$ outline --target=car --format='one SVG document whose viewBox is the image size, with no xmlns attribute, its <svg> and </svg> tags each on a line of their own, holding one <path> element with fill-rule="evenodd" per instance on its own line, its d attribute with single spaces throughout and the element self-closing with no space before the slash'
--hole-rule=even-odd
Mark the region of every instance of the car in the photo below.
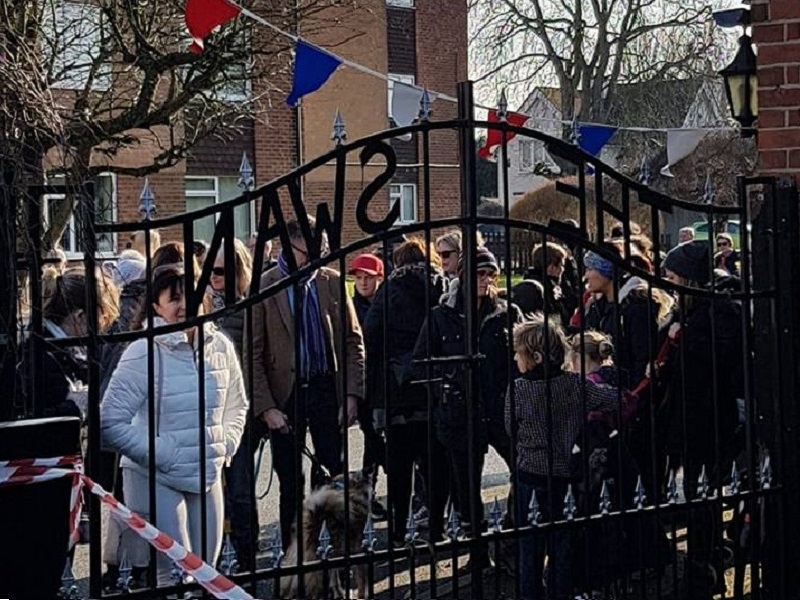
<svg viewBox="0 0 800 600">
<path fill-rule="evenodd" d="M 731 219 L 727 223 L 727 231 L 731 236 L 733 240 L 733 246 L 736 250 L 740 248 L 740 221 Z M 694 240 L 709 240 L 708 231 L 709 222 L 704 220 L 705 221 L 697 221 L 692 224 L 692 226 L 695 232 Z"/>
</svg>

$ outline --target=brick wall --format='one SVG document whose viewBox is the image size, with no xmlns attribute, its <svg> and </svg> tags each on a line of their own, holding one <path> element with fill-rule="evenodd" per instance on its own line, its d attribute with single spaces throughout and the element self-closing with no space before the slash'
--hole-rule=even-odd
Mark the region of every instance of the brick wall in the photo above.
<svg viewBox="0 0 800 600">
<path fill-rule="evenodd" d="M 456 83 L 467 80 L 467 8 L 465 2 L 443 2 L 439 0 L 416 0 L 417 82 L 436 91 L 456 97 Z M 432 218 L 460 215 L 460 184 L 458 168 L 438 168 L 431 171 Z M 446 165 L 456 165 L 458 161 L 458 134 L 454 132 L 439 132 L 431 136 L 431 162 Z M 439 99 L 432 106 L 434 120 L 445 120 L 457 117 L 457 104 Z M 422 216 L 422 202 L 420 202 L 420 213 Z"/>
<path fill-rule="evenodd" d="M 760 173 L 767 175 L 793 174 L 800 182 L 800 3 L 796 0 L 752 0 L 753 38 L 758 54 L 759 102 L 758 141 L 760 156 Z"/>
</svg>

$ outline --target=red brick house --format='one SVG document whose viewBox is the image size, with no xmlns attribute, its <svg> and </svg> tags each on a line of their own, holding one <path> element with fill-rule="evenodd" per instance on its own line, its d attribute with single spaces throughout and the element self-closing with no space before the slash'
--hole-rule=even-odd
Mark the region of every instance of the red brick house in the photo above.
<svg viewBox="0 0 800 600">
<path fill-rule="evenodd" d="M 341 66 L 321 90 L 303 99 L 299 114 L 281 101 L 275 102 L 261 119 L 249 124 L 235 140 L 225 142 L 211 137 L 195 146 L 186 160 L 149 178 L 159 217 L 165 217 L 225 201 L 242 193 L 237 184 L 242 156 L 245 151 L 253 167 L 256 187 L 332 149 L 331 132 L 335 112 L 341 110 L 349 140 L 355 140 L 390 127 L 391 82 Z M 467 3 L 435 0 L 360 0 L 358 14 L 349 14 L 344 32 L 338 26 L 316 27 L 304 34 L 302 21 L 298 31 L 323 48 L 329 47 L 341 57 L 389 75 L 391 79 L 418 84 L 455 97 L 457 82 L 467 79 Z M 455 132 L 441 132 L 431 137 L 431 161 L 439 166 L 431 171 L 432 217 L 453 216 L 459 209 L 458 139 Z M 417 165 L 421 160 L 420 142 L 416 139 L 409 141 L 391 140 L 398 159 L 398 173 L 382 192 L 387 202 L 401 201 L 401 221 L 423 220 L 422 183 Z M 100 180 L 107 207 L 102 217 L 127 222 L 139 220 L 138 205 L 144 179 L 110 174 Z M 360 237 L 354 216 L 355 201 L 363 188 L 383 167 L 369 165 L 362 171 L 356 153 L 348 157 L 345 216 L 343 243 Z M 304 178 L 304 197 L 312 215 L 316 204 L 329 199 L 333 190 L 334 168 L 326 164 Z M 243 238 L 256 228 L 256 207 L 243 207 L 236 215 L 236 235 Z M 81 259 L 80 235 L 73 222 L 62 243 L 70 258 Z M 136 148 L 119 154 L 113 164 L 142 164 L 142 153 L 153 152 L 145 141 Z M 439 99 L 433 103 L 434 120 L 454 118 L 458 110 L 454 103 Z M 195 225 L 194 238 L 210 240 L 213 229 L 213 218 Z M 285 69 L 283 80 L 268 82 L 274 88 L 288 90 L 291 86 L 291 69 Z M 110 252 L 124 246 L 125 240 L 100 240 L 100 249 Z M 180 230 L 162 231 L 162 240 L 183 239 Z M 266 86 L 267 82 L 251 81 L 254 93 Z M 385 209 L 375 200 L 371 206 L 382 215 Z"/>
</svg>

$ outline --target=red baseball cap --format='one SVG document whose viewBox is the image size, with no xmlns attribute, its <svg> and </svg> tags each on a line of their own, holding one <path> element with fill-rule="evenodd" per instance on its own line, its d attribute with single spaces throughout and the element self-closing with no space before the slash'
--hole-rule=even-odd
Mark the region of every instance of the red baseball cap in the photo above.
<svg viewBox="0 0 800 600">
<path fill-rule="evenodd" d="M 382 260 L 378 257 L 372 254 L 363 254 L 356 257 L 353 261 L 349 270 L 349 274 L 353 275 L 357 271 L 362 271 L 370 275 L 383 278 L 384 274 L 384 266 Z"/>
</svg>

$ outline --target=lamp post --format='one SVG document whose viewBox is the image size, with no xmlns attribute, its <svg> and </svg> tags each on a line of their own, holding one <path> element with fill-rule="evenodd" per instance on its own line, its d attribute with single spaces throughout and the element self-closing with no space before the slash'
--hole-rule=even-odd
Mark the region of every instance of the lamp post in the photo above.
<svg viewBox="0 0 800 600">
<path fill-rule="evenodd" d="M 751 37 L 746 33 L 746 28 L 750 23 L 750 11 L 744 8 L 740 8 L 720 12 L 713 15 L 718 25 L 725 28 L 740 26 L 745 28 L 745 33 L 738 39 L 739 47 L 733 61 L 718 73 L 723 77 L 726 94 L 733 118 L 742 125 L 742 137 L 749 137 L 755 134 L 754 125 L 758 118 L 758 90 L 757 61 Z"/>
</svg>

